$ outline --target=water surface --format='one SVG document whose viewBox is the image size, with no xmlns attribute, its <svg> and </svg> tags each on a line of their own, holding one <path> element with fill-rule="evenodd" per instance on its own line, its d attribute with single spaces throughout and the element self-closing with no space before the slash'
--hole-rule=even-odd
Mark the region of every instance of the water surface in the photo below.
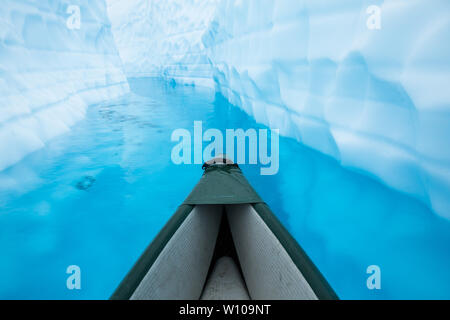
<svg viewBox="0 0 450 320">
<path fill-rule="evenodd" d="M 173 129 L 184 128 L 192 131 L 194 120 L 202 120 L 204 129 L 264 128 L 238 108 L 230 105 L 220 96 L 209 90 L 191 87 L 175 86 L 158 79 L 130 79 L 132 93 L 121 98 L 91 106 L 85 118 L 72 128 L 70 132 L 50 142 L 45 148 L 30 155 L 19 163 L 0 173 L 0 299 L 107 299 L 142 252 L 188 194 L 202 174 L 201 165 L 173 165 L 170 156 L 173 145 L 170 138 Z M 276 176 L 260 176 L 258 166 L 242 165 L 245 176 L 315 262 L 341 298 L 371 299 L 414 298 L 450 298 L 450 223 L 438 217 L 420 202 L 388 188 L 367 176 L 343 169 L 336 161 L 302 146 L 292 139 L 280 138 L 280 170 Z M 373 264 L 380 266 L 382 273 L 382 290 L 368 290 L 366 286 L 366 267 Z M 67 290 L 65 269 L 70 265 L 81 266 L 82 290 Z"/>
</svg>

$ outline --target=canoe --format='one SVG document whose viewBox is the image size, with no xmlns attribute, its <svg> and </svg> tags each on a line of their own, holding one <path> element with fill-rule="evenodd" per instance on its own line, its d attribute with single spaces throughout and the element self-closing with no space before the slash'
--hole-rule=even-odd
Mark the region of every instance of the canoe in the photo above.
<svg viewBox="0 0 450 320">
<path fill-rule="evenodd" d="M 190 194 L 143 253 L 109 299 L 118 300 L 298 300 L 338 299 L 336 294 L 318 269 L 297 242 L 284 227 L 247 181 L 238 165 L 225 158 L 219 157 L 203 164 L 204 173 Z"/>
</svg>

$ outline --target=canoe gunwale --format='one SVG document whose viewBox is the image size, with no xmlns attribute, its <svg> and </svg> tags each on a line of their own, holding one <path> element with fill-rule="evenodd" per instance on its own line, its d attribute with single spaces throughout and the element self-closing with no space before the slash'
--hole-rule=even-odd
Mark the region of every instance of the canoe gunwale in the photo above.
<svg viewBox="0 0 450 320">
<path fill-rule="evenodd" d="M 312 261 L 303 249 L 276 217 L 265 202 L 252 205 L 257 213 L 272 232 L 281 244 L 309 284 L 319 300 L 339 300 L 337 295 L 320 271 Z"/>
<path fill-rule="evenodd" d="M 154 263 L 171 238 L 186 219 L 193 209 L 194 205 L 186 205 L 184 204 L 179 207 L 175 213 L 165 225 L 145 250 L 129 272 L 126 275 L 110 298 L 110 300 L 126 300 L 130 299 L 132 295 Z"/>
<path fill-rule="evenodd" d="M 280 243 L 316 295 L 319 300 L 338 300 L 338 297 L 325 278 L 303 249 L 273 213 L 267 204 L 262 200 L 243 175 L 239 167 L 227 164 L 220 165 L 210 165 L 206 167 L 201 179 L 183 203 L 145 250 L 110 298 L 112 300 L 129 300 L 133 294 L 167 244 L 192 211 L 196 205 L 227 205 L 250 204 Z"/>
</svg>

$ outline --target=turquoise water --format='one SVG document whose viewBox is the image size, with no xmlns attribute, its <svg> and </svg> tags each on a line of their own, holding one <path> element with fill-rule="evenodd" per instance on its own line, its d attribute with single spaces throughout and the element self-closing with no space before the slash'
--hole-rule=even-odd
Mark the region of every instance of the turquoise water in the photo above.
<svg viewBox="0 0 450 320">
<path fill-rule="evenodd" d="M 130 79 L 132 93 L 119 99 L 91 106 L 85 118 L 67 133 L 0 174 L 0 299 L 107 299 L 144 249 L 188 194 L 202 174 L 201 165 L 173 165 L 170 156 L 174 143 L 170 142 L 171 131 L 178 128 L 192 129 L 194 120 L 202 120 L 204 129 L 211 128 L 260 128 L 257 124 L 243 112 L 209 90 L 172 85 L 156 79 Z M 450 221 L 438 217 L 418 201 L 387 188 L 369 177 L 341 168 L 336 161 L 302 146 L 292 139 L 280 138 L 280 172 L 274 176 L 260 176 L 258 166 L 242 165 L 244 173 L 258 192 L 312 258 L 341 298 L 375 299 L 450 298 Z M 381 267 L 381 290 L 368 290 L 366 286 L 366 267 L 374 264 Z M 81 290 L 67 290 L 66 285 L 66 267 L 77 264 L 81 269 Z"/>
</svg>

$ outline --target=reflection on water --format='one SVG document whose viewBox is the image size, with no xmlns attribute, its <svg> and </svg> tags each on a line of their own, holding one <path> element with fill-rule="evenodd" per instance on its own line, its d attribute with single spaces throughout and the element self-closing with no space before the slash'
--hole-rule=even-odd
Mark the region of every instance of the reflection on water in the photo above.
<svg viewBox="0 0 450 320">
<path fill-rule="evenodd" d="M 0 298 L 105 299 L 109 296 L 148 244 L 188 194 L 201 176 L 201 165 L 173 165 L 170 158 L 172 144 L 170 137 L 173 130 L 179 128 L 192 129 L 194 120 L 202 120 L 204 128 L 262 128 L 243 112 L 209 90 L 171 85 L 156 79 L 130 79 L 133 93 L 118 99 L 89 107 L 87 117 L 75 126 L 71 132 L 54 140 L 45 147 L 0 174 Z M 276 176 L 259 176 L 259 166 L 243 165 L 243 170 L 250 182 L 312 258 L 342 298 L 450 298 L 450 223 L 438 217 L 417 201 L 393 191 L 366 177 L 343 169 L 333 160 L 302 146 L 290 139 L 280 138 L 280 170 Z M 382 274 L 382 291 L 369 291 L 366 286 L 366 267 L 373 264 L 380 265 Z M 74 264 L 81 267 L 81 291 L 66 289 L 66 267 Z"/>
</svg>

